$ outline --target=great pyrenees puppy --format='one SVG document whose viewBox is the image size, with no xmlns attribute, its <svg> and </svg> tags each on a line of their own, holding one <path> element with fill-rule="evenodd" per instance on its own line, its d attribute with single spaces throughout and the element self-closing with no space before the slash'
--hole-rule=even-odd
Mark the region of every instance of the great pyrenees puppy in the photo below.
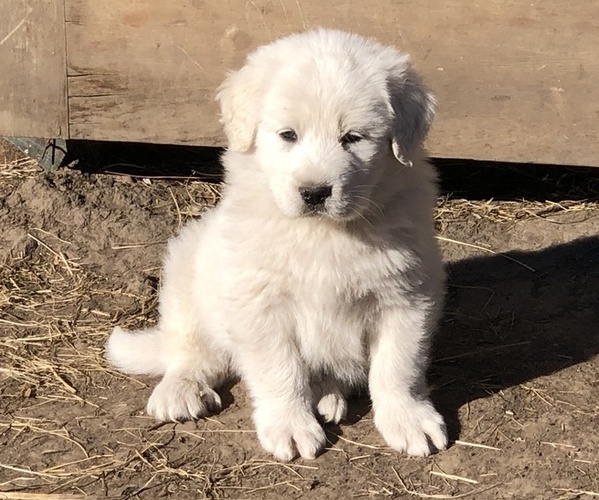
<svg viewBox="0 0 599 500">
<path fill-rule="evenodd" d="M 435 174 L 421 146 L 433 118 L 435 101 L 409 63 L 408 56 L 356 35 L 337 31 L 319 30 L 286 37 L 252 52 L 241 69 L 229 74 L 217 93 L 229 146 L 223 158 L 227 180 L 221 203 L 200 220 L 192 221 L 168 244 L 160 296 L 160 318 L 156 327 L 138 333 L 115 328 L 107 343 L 107 359 L 125 373 L 163 376 L 146 405 L 148 413 L 160 421 L 194 419 L 221 409 L 218 387 L 232 374 L 240 376 L 250 392 L 254 407 L 253 418 L 261 445 L 277 459 L 314 458 L 326 444 L 322 422 L 340 422 L 346 414 L 346 398 L 353 388 L 368 384 L 376 426 L 390 447 L 421 457 L 447 446 L 445 424 L 429 399 L 425 379 L 430 339 L 439 319 L 444 296 L 443 269 L 435 239 L 432 214 L 436 195 Z"/>
</svg>

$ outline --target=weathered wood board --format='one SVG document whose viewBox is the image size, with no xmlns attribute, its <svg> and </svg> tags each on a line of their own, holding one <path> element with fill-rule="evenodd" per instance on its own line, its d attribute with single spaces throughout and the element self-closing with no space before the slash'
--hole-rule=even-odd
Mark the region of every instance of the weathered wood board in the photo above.
<svg viewBox="0 0 599 500">
<path fill-rule="evenodd" d="M 0 4 L 0 134 L 7 136 L 32 136 L 52 138 L 67 137 L 68 133 L 66 90 L 66 70 L 64 0 L 3 0 Z"/>
<path fill-rule="evenodd" d="M 112 0 L 67 0 L 70 123 L 72 137 L 215 145 L 224 144 L 213 93 L 227 70 L 241 64 L 248 50 L 290 32 L 318 26 L 342 28 L 374 37 L 410 52 L 415 63 L 439 98 L 440 109 L 428 146 L 434 156 L 530 162 L 599 165 L 598 131 L 599 115 L 599 2 L 592 0 L 573 2 L 550 0 L 534 3 L 511 0 L 488 0 L 480 3 L 467 0 L 378 0 L 370 2 L 303 0 L 218 0 L 119 2 Z"/>
<path fill-rule="evenodd" d="M 61 68 L 59 59 L 60 1 L 65 3 L 68 85 L 68 138 L 184 144 L 224 145 L 214 94 L 227 70 L 238 67 L 251 49 L 289 32 L 320 26 L 351 30 L 396 46 L 412 54 L 414 63 L 438 97 L 440 109 L 427 145 L 433 156 L 505 161 L 589 165 L 599 165 L 599 4 L 596 0 L 525 2 L 517 0 L 444 0 L 373 0 L 369 2 L 304 0 L 133 0 L 45 0 L 34 3 L 43 7 L 28 14 L 25 23 L 35 33 L 45 32 L 43 42 L 55 58 L 24 51 L 22 55 L 9 57 L 5 47 L 19 48 L 19 30 L 0 45 L 0 63 L 12 70 L 0 72 L 0 134 L 7 134 L 6 122 L 26 124 L 10 131 L 35 129 L 38 136 L 65 136 L 67 107 L 60 108 Z M 24 18 L 34 0 L 6 0 L 0 7 L 0 41 Z M 54 80 L 44 80 L 39 72 L 27 77 L 33 59 L 37 68 L 54 67 Z M 47 127 L 49 116 L 60 126 Z"/>
</svg>

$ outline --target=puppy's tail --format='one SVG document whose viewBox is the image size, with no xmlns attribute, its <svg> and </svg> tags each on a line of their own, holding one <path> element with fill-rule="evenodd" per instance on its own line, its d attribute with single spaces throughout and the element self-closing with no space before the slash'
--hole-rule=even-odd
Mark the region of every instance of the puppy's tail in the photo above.
<svg viewBox="0 0 599 500">
<path fill-rule="evenodd" d="M 156 376 L 163 375 L 165 371 L 165 367 L 161 355 L 161 335 L 158 329 L 151 329 L 141 332 L 127 332 L 118 327 L 115 327 L 107 342 L 105 355 L 110 364 L 119 370 L 128 374 L 143 375 L 152 375 Z"/>
</svg>

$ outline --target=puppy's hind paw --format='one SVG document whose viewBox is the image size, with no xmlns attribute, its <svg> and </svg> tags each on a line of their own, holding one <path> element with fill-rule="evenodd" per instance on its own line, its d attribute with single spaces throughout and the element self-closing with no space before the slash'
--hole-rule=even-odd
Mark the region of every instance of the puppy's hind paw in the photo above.
<svg viewBox="0 0 599 500">
<path fill-rule="evenodd" d="M 161 382 L 157 385 L 149 399 L 147 406 L 147 413 L 160 421 L 183 421 L 196 419 L 219 411 L 222 407 L 220 396 L 211 388 L 196 381 L 173 376 L 165 376 Z"/>
<path fill-rule="evenodd" d="M 329 422 L 337 424 L 346 417 L 347 409 L 347 404 L 343 395 L 336 393 L 330 393 L 322 396 L 317 404 L 317 411 L 323 418 L 325 422 Z"/>
<path fill-rule="evenodd" d="M 347 409 L 347 402 L 339 383 L 329 378 L 324 379 L 312 384 L 312 391 L 314 399 L 316 412 L 322 417 L 325 422 L 329 422 L 337 424 L 346 417 Z"/>
</svg>

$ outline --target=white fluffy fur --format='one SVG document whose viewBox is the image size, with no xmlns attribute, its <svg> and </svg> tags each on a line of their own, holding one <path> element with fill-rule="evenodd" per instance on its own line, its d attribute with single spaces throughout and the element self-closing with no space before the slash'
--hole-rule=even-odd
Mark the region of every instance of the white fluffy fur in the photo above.
<svg viewBox="0 0 599 500">
<path fill-rule="evenodd" d="M 160 321 L 155 329 L 129 334 L 116 327 L 107 344 L 107 357 L 114 366 L 128 373 L 164 375 L 148 402 L 148 412 L 160 420 L 194 419 L 221 407 L 216 388 L 232 373 L 239 374 L 251 393 L 258 437 L 263 447 L 278 459 L 314 458 L 325 445 L 325 433 L 317 418 L 338 423 L 346 413 L 346 396 L 351 389 L 367 382 L 372 399 L 375 425 L 391 447 L 415 455 L 426 455 L 447 445 L 444 423 L 428 398 L 425 385 L 429 339 L 437 323 L 443 300 L 443 271 L 434 236 L 432 213 L 435 197 L 435 176 L 420 147 L 434 114 L 434 101 L 403 54 L 352 34 L 322 30 L 287 37 L 253 52 L 242 69 L 229 75 L 218 94 L 230 147 L 223 159 L 227 174 L 224 195 L 219 206 L 201 220 L 190 222 L 168 246 L 160 299 Z M 300 197 L 300 187 L 330 185 L 333 192 L 316 211 Z M 298 140 L 286 142 L 278 133 L 293 129 Z M 343 145 L 340 140 L 348 131 L 361 138 Z"/>
</svg>

